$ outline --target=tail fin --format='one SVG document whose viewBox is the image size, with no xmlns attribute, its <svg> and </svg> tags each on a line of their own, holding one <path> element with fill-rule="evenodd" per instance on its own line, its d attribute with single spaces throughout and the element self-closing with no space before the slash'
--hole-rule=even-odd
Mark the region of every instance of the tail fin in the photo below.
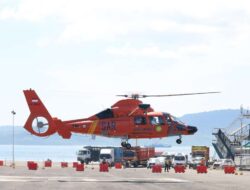
<svg viewBox="0 0 250 190">
<path fill-rule="evenodd" d="M 54 134 L 57 130 L 57 128 L 51 116 L 34 90 L 30 89 L 31 90 L 25 90 L 23 91 L 28 105 L 30 110 L 30 114 L 29 117 L 26 122 L 24 128 L 30 132 L 31 133 L 35 135 L 43 137 L 48 136 Z"/>
</svg>

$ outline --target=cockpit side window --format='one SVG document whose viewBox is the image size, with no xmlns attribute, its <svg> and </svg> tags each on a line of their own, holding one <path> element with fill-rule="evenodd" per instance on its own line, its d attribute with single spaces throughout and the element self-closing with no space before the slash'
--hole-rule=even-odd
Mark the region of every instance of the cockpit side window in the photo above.
<svg viewBox="0 0 250 190">
<path fill-rule="evenodd" d="M 134 123 L 137 125 L 145 125 L 146 123 L 146 118 L 142 116 L 135 116 L 134 119 Z"/>
<path fill-rule="evenodd" d="M 163 115 L 165 116 L 165 119 L 168 124 L 171 124 L 172 120 L 170 115 L 168 114 Z"/>
<path fill-rule="evenodd" d="M 164 123 L 164 122 L 161 116 L 151 116 L 149 117 L 151 125 L 163 125 Z"/>
</svg>

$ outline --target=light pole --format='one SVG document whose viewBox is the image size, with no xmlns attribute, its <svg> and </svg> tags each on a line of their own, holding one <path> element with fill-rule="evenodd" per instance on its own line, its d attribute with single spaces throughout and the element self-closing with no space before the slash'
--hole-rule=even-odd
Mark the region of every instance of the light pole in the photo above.
<svg viewBox="0 0 250 190">
<path fill-rule="evenodd" d="M 13 137 L 12 141 L 13 139 L 12 146 L 12 166 L 14 170 L 15 166 L 15 153 L 14 155 L 15 148 L 14 150 L 15 146 L 14 148 L 15 143 L 14 134 L 15 134 L 14 131 L 15 133 L 14 126 L 14 121 L 16 112 L 13 110 L 11 112 L 13 116 L 12 118 L 13 130 Z"/>
</svg>

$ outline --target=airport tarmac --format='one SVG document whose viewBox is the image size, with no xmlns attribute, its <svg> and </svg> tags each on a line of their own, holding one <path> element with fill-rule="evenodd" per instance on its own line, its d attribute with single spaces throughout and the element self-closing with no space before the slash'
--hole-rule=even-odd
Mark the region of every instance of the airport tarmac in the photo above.
<svg viewBox="0 0 250 190">
<path fill-rule="evenodd" d="M 51 167 L 53 168 L 43 168 L 41 163 L 36 171 L 29 170 L 25 164 L 17 165 L 15 169 L 8 166 L 0 166 L 0 189 L 12 190 L 21 189 L 30 190 L 37 189 L 35 190 L 46 189 L 86 189 L 90 190 L 95 189 L 109 189 L 107 190 L 115 189 L 124 190 L 130 189 L 139 190 L 166 189 L 177 190 L 181 189 L 198 190 L 245 190 L 249 188 L 250 184 L 250 172 L 243 172 L 243 175 L 226 174 L 221 170 L 208 170 L 208 174 L 197 174 L 196 170 L 192 170 L 187 169 L 185 173 L 175 173 L 172 168 L 170 172 L 154 173 L 149 169 L 143 168 L 110 169 L 108 173 L 99 172 L 99 167 L 96 165 L 92 166 L 88 165 L 84 172 L 77 172 L 70 163 L 69 168 L 60 168 L 59 163 Z"/>
</svg>

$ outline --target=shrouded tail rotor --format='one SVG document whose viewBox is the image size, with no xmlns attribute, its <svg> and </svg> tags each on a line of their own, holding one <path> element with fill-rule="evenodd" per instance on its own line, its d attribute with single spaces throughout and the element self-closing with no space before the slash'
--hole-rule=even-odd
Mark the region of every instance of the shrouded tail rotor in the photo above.
<svg viewBox="0 0 250 190">
<path fill-rule="evenodd" d="M 49 129 L 49 127 L 48 120 L 46 118 L 42 117 L 37 117 L 33 119 L 32 123 L 32 127 L 33 131 L 37 133 L 42 134 L 46 133 Z"/>
</svg>

